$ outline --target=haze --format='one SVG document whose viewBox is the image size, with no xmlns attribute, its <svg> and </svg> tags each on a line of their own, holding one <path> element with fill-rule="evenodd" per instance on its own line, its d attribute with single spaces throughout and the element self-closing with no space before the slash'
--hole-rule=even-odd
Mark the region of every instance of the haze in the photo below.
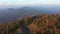
<svg viewBox="0 0 60 34">
<path fill-rule="evenodd" d="M 60 5 L 60 0 L 0 0 L 0 6 L 10 6 L 21 5 L 21 6 L 24 5 L 24 6 L 29 5 L 34 5 L 39 4 L 37 5 L 44 4 L 50 4 L 57 5 L 55 4 Z"/>
</svg>

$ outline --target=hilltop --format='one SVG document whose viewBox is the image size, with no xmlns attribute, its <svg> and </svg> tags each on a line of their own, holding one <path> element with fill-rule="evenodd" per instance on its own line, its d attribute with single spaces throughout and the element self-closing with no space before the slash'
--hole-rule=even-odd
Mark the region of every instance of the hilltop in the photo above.
<svg viewBox="0 0 60 34">
<path fill-rule="evenodd" d="M 35 15 L 24 17 L 26 18 L 18 19 L 17 21 L 5 23 L 0 25 L 0 34 L 60 34 L 60 14 L 49 14 L 51 15 L 45 14 L 41 14 L 39 15 Z"/>
<path fill-rule="evenodd" d="M 17 18 L 25 18 L 23 17 L 28 16 L 36 14 L 60 14 L 60 6 L 55 6 L 57 5 L 52 6 L 54 5 L 50 6 L 51 5 L 47 6 L 49 5 L 40 5 L 42 6 L 38 5 L 36 6 L 25 6 L 21 7 L 17 6 L 13 7 L 6 7 L 4 8 L 3 6 L 3 10 L 0 6 L 0 23 L 4 23 L 10 21 L 15 21 L 19 19 Z"/>
</svg>

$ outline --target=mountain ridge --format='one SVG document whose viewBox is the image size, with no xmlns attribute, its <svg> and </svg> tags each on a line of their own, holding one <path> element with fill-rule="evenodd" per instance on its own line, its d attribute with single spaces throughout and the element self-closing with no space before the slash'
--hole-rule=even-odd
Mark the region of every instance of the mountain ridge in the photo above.
<svg viewBox="0 0 60 34">
<path fill-rule="evenodd" d="M 31 15 L 38 14 L 60 14 L 60 6 L 53 6 L 55 5 L 51 6 L 44 5 L 40 6 L 41 5 L 37 6 L 25 6 L 18 8 L 20 7 L 16 8 L 12 8 L 14 7 L 7 8 L 0 10 L 0 24 L 2 21 L 2 23 L 10 21 L 14 20 L 13 21 L 19 20 L 17 19 L 20 18 Z"/>
<path fill-rule="evenodd" d="M 6 33 L 11 34 L 59 34 L 60 32 L 60 14 L 53 14 L 47 15 L 49 14 L 44 14 L 42 15 L 36 15 L 28 16 L 24 18 L 20 19 L 16 21 L 3 24 L 0 25 L 0 33 L 3 34 L 8 34 Z"/>
</svg>

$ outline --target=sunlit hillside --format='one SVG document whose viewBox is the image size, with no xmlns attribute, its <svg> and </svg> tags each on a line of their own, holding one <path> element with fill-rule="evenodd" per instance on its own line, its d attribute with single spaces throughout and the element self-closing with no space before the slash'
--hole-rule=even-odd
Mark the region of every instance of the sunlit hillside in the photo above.
<svg viewBox="0 0 60 34">
<path fill-rule="evenodd" d="M 0 34 L 60 34 L 60 14 L 48 14 L 50 15 L 46 14 L 42 14 L 38 15 L 34 15 L 25 17 L 26 18 L 18 19 L 18 20 L 13 22 L 13 21 L 6 23 L 0 25 Z"/>
</svg>

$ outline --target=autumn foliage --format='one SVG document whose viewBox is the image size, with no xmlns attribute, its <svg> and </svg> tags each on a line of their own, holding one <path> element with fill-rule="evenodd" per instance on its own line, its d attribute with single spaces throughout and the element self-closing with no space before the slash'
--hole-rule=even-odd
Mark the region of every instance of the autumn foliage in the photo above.
<svg viewBox="0 0 60 34">
<path fill-rule="evenodd" d="M 0 34 L 60 34 L 60 15 L 58 14 L 49 14 L 51 15 L 45 14 L 40 14 L 42 15 L 37 15 L 29 16 L 17 21 L 4 24 L 1 24 L 0 27 Z"/>
</svg>

